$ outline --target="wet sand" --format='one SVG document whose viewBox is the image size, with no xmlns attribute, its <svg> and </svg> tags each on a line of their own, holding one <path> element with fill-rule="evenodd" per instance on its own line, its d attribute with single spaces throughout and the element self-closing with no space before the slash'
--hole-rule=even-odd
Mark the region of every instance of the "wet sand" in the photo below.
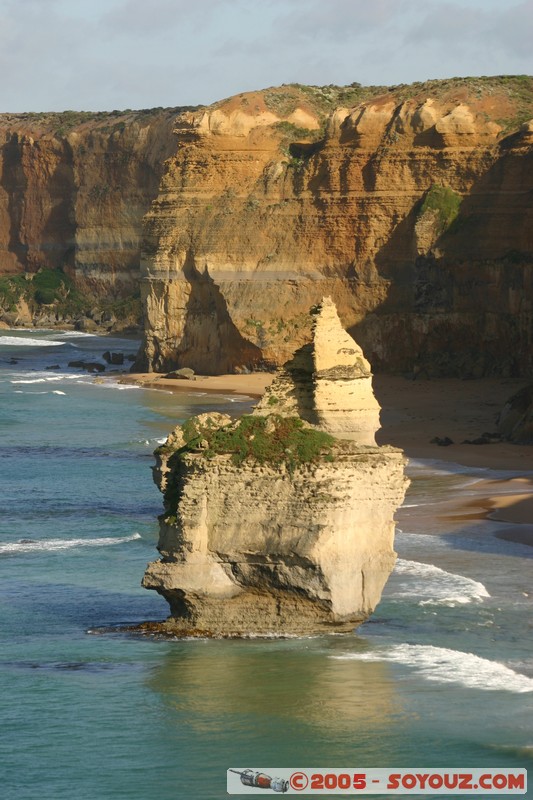
<svg viewBox="0 0 533 800">
<path fill-rule="evenodd" d="M 376 376 L 374 383 L 375 392 L 382 408 L 382 428 L 376 438 L 380 444 L 388 443 L 402 448 L 410 458 L 435 459 L 467 466 L 526 473 L 533 473 L 533 447 L 497 441 L 484 445 L 463 444 L 465 439 L 473 440 L 485 433 L 495 432 L 497 415 L 508 398 L 525 385 L 527 381 L 488 379 L 465 381 L 454 379 L 411 381 L 395 376 Z M 450 499 L 446 516 L 451 520 L 489 519 L 503 523 L 496 536 L 503 539 L 533 546 L 533 474 L 525 475 L 503 480 L 482 480 L 475 484 L 475 498 L 469 497 L 467 501 L 461 495 Z M 453 439 L 453 445 L 440 446 L 430 441 L 436 437 Z"/>
<path fill-rule="evenodd" d="M 257 373 L 240 375 L 197 376 L 192 380 L 167 378 L 156 373 L 137 373 L 129 374 L 121 378 L 118 382 L 126 384 L 136 384 L 148 388 L 179 392 L 192 392 L 197 391 L 230 394 L 242 394 L 254 397 L 260 397 L 275 376 L 270 373 Z"/>
</svg>

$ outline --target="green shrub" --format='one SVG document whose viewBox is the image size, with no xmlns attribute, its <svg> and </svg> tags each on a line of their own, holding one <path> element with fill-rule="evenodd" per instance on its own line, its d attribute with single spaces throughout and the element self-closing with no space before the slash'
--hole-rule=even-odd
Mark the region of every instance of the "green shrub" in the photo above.
<svg viewBox="0 0 533 800">
<path fill-rule="evenodd" d="M 8 311 L 14 311 L 21 298 L 26 297 L 28 292 L 29 283 L 26 278 L 25 274 L 19 274 L 17 275 L 0 277 L 0 307 Z"/>
<path fill-rule="evenodd" d="M 178 456 L 190 452 L 200 452 L 208 458 L 222 454 L 231 454 L 233 463 L 240 464 L 248 458 L 275 466 L 284 463 L 291 470 L 301 464 L 317 461 L 320 457 L 330 455 L 335 439 L 331 435 L 306 426 L 300 418 L 272 414 L 268 416 L 245 415 L 237 422 L 222 428 L 217 428 L 211 423 L 200 425 L 198 419 L 194 417 L 188 420 L 182 427 L 186 445 L 177 452 Z"/>
<path fill-rule="evenodd" d="M 54 303 L 56 299 L 56 292 L 52 289 L 47 288 L 43 289 L 36 289 L 34 297 L 36 302 L 40 305 L 49 305 Z"/>
<path fill-rule="evenodd" d="M 56 293 L 63 286 L 67 288 L 71 288 L 72 284 L 71 280 L 60 269 L 42 269 L 33 276 L 33 286 L 36 292 L 38 290 L 44 291 L 48 290 Z"/>
<path fill-rule="evenodd" d="M 439 233 L 442 233 L 449 228 L 458 215 L 462 201 L 462 197 L 458 194 L 448 187 L 433 185 L 427 193 L 423 201 L 420 211 L 421 216 L 428 211 L 438 211 Z"/>
</svg>

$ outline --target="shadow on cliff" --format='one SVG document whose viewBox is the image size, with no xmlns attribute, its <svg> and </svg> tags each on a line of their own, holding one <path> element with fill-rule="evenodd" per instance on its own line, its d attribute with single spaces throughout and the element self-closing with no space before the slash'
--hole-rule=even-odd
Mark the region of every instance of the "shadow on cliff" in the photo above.
<svg viewBox="0 0 533 800">
<path fill-rule="evenodd" d="M 514 134 L 500 143 L 497 155 L 484 172 L 478 175 L 462 201 L 458 216 L 422 255 L 418 254 L 415 228 L 423 197 L 418 199 L 406 217 L 397 224 L 391 235 L 375 255 L 374 263 L 379 277 L 388 284 L 385 300 L 349 331 L 361 345 L 375 370 L 384 370 L 425 377 L 475 377 L 492 376 L 516 377 L 530 372 L 533 367 L 531 344 L 533 321 L 533 241 L 531 237 L 533 226 L 533 150 L 524 148 L 520 134 Z M 352 277 L 359 281 L 356 256 Z M 368 173 L 365 184 L 372 186 L 372 175 Z"/>
<path fill-rule="evenodd" d="M 197 268 L 193 252 L 189 249 L 183 269 L 184 276 L 190 287 L 184 315 L 185 323 L 182 337 L 175 356 L 170 363 L 165 363 L 162 368 L 189 367 L 204 374 L 215 374 L 232 373 L 237 369 L 252 370 L 262 364 L 263 357 L 261 349 L 242 336 L 231 319 L 226 302 L 220 290 L 209 274 L 207 267 L 202 273 Z"/>
<path fill-rule="evenodd" d="M 291 359 L 285 363 L 283 368 L 290 376 L 292 380 L 292 386 L 286 397 L 294 400 L 300 417 L 311 424 L 319 425 L 320 421 L 316 411 L 314 399 L 314 377 L 313 344 L 306 344 L 295 351 Z"/>
<path fill-rule="evenodd" d="M 77 188 L 74 173 L 72 149 L 68 143 L 63 140 L 61 157 L 49 179 L 48 189 L 50 200 L 50 209 L 42 233 L 43 259 L 49 262 L 51 266 L 75 268 L 74 261 L 76 234 L 76 221 L 75 212 Z"/>
<path fill-rule="evenodd" d="M 20 234 L 24 215 L 24 198 L 28 183 L 22 167 L 21 150 L 21 145 L 18 134 L 13 134 L 2 147 L 2 172 L 0 178 L 0 183 L 8 198 L 9 231 L 8 246 L 8 251 L 13 254 L 18 262 L 25 267 L 27 266 L 27 245 L 23 244 Z"/>
<path fill-rule="evenodd" d="M 9 233 L 8 250 L 26 270 L 34 272 L 42 267 L 50 269 L 64 266 L 70 258 L 71 266 L 75 239 L 75 218 L 73 214 L 75 189 L 71 149 L 67 142 L 59 142 L 54 140 L 47 155 L 56 162 L 51 174 L 45 174 L 46 161 L 41 167 L 43 175 L 35 165 L 40 151 L 33 152 L 33 145 L 16 133 L 2 146 L 2 160 L 3 166 L 0 182 L 8 197 Z"/>
</svg>

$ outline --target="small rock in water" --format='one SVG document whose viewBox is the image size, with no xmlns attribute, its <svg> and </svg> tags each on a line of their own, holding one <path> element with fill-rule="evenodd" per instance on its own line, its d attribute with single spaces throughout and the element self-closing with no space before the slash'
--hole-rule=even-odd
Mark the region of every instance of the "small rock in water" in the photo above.
<svg viewBox="0 0 533 800">
<path fill-rule="evenodd" d="M 55 365 L 46 366 L 45 368 L 47 370 L 55 370 L 60 369 L 60 365 L 57 364 Z"/>
<path fill-rule="evenodd" d="M 103 355 L 103 359 L 109 364 L 114 365 L 123 365 L 124 361 L 124 354 L 122 353 L 106 351 Z"/>
</svg>

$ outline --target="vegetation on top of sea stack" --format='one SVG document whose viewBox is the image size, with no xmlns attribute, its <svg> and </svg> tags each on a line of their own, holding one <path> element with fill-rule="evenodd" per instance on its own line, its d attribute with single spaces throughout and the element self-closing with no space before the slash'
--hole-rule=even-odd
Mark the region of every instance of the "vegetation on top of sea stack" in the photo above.
<svg viewBox="0 0 533 800">
<path fill-rule="evenodd" d="M 333 447 L 335 440 L 333 436 L 309 426 L 298 417 L 286 417 L 276 414 L 265 416 L 245 415 L 235 422 L 223 427 L 219 427 L 209 419 L 193 417 L 186 421 L 181 429 L 185 443 L 174 452 L 179 457 L 189 453 L 200 453 L 207 458 L 225 454 L 231 455 L 233 463 L 240 465 L 247 459 L 276 466 L 284 464 L 291 470 L 304 463 L 317 462 L 321 457 L 331 461 Z M 158 449 L 161 454 L 165 453 L 166 445 Z"/>
</svg>

